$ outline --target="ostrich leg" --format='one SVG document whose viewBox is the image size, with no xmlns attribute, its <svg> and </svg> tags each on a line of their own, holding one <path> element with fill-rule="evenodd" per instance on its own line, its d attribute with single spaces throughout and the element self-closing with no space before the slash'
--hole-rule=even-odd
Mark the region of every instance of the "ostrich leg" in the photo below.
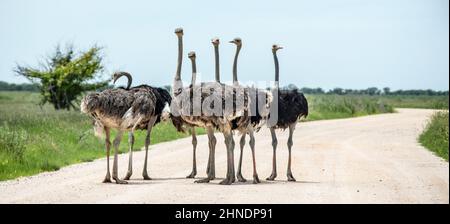
<svg viewBox="0 0 450 224">
<path fill-rule="evenodd" d="M 133 147 L 135 139 L 134 136 L 134 134 L 131 130 L 129 133 L 128 143 L 129 141 L 129 159 L 128 170 L 126 176 L 125 175 L 124 180 L 129 180 L 132 175 L 132 161 Z"/>
<path fill-rule="evenodd" d="M 111 145 L 110 138 L 110 129 L 107 127 L 104 128 L 106 138 L 105 139 L 106 150 L 107 162 L 107 171 L 104 181 L 103 179 L 103 183 L 109 183 L 111 182 L 110 167 L 109 165 L 110 161 L 110 149 Z"/>
<path fill-rule="evenodd" d="M 144 164 L 143 171 L 142 175 L 144 180 L 150 180 L 152 179 L 148 176 L 147 169 L 148 151 L 148 150 L 151 140 L 151 134 L 152 128 L 155 122 L 157 117 L 155 116 L 151 118 L 148 124 L 146 137 L 145 142 L 145 159 Z"/>
<path fill-rule="evenodd" d="M 252 129 L 250 132 L 249 130 L 250 139 L 249 143 L 251 148 L 252 153 L 253 167 L 253 184 L 255 184 L 260 183 L 260 182 L 256 169 L 256 165 L 255 148 L 255 141 L 254 132 Z"/>
<path fill-rule="evenodd" d="M 217 141 L 214 135 L 214 131 L 213 127 L 209 126 L 208 125 L 207 129 L 209 145 L 211 153 L 210 157 L 209 158 L 210 161 L 208 163 L 209 172 L 208 173 L 210 180 L 214 180 L 215 178 L 215 149 Z"/>
<path fill-rule="evenodd" d="M 243 133 L 240 140 L 240 155 L 238 167 L 237 173 L 236 175 L 239 182 L 246 182 L 246 180 L 242 175 L 241 171 L 242 165 L 243 155 L 243 151 L 245 144 L 245 138 L 247 133 Z"/>
<path fill-rule="evenodd" d="M 209 149 L 209 157 L 207 167 L 207 178 L 195 181 L 195 183 L 207 183 L 211 180 L 215 179 L 215 153 L 216 139 L 214 135 L 214 129 L 210 126 L 207 127 L 207 131 L 209 142 L 208 141 Z"/>
<path fill-rule="evenodd" d="M 233 183 L 235 179 L 234 160 L 234 152 L 233 154 L 234 149 L 234 145 L 233 136 L 230 130 L 226 130 L 222 133 L 224 134 L 225 142 L 227 149 L 227 174 L 225 179 L 224 180 L 220 182 L 220 184 L 225 185 L 229 185 Z"/>
<path fill-rule="evenodd" d="M 194 178 L 196 176 L 197 172 L 196 159 L 196 155 L 197 139 L 195 129 L 193 126 L 191 129 L 192 140 L 193 150 L 193 165 L 192 172 L 185 178 Z"/>
<path fill-rule="evenodd" d="M 128 170 L 126 175 L 124 178 L 124 180 L 129 180 L 132 175 L 132 162 L 133 148 L 135 140 L 134 133 L 135 130 L 138 123 L 139 124 L 141 122 L 142 118 L 140 118 L 132 128 L 130 132 L 129 133 L 129 140 L 128 138 L 129 146 L 129 159 Z"/>
<path fill-rule="evenodd" d="M 114 157 L 113 168 L 112 177 L 116 182 L 118 184 L 127 184 L 127 182 L 118 178 L 118 154 L 120 142 L 123 135 L 123 130 L 119 130 L 116 137 L 113 142 L 114 150 Z"/>
<path fill-rule="evenodd" d="M 275 130 L 274 128 L 270 128 L 271 135 L 272 137 L 273 155 L 273 165 L 272 174 L 266 179 L 269 180 L 273 180 L 277 177 L 276 162 L 276 153 L 277 143 L 278 143 L 276 135 Z"/>
<path fill-rule="evenodd" d="M 296 123 L 294 123 L 289 125 L 289 136 L 287 144 L 288 148 L 289 157 L 288 158 L 288 162 L 287 173 L 288 181 L 295 181 L 297 180 L 293 177 L 291 169 L 291 150 L 293 143 L 292 136 L 295 129 L 295 127 Z"/>
</svg>

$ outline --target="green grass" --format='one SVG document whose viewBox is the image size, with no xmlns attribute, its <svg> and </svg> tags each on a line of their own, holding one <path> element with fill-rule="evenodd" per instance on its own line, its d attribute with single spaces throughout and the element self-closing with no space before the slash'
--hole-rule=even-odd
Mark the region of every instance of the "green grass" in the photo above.
<svg viewBox="0 0 450 224">
<path fill-rule="evenodd" d="M 448 162 L 449 150 L 449 112 L 448 111 L 444 112 L 438 112 L 434 114 L 431 118 L 424 131 L 419 137 L 419 141 L 422 145 L 435 153 L 439 156 L 443 158 Z"/>
<path fill-rule="evenodd" d="M 389 104 L 395 107 L 402 108 L 416 108 L 439 109 L 449 109 L 449 96 L 381 96 L 380 98 L 382 99 Z"/>
<path fill-rule="evenodd" d="M 40 96 L 36 93 L 24 92 L 0 92 L 0 180 L 12 179 L 21 176 L 26 176 L 45 171 L 52 171 L 71 164 L 93 160 L 105 156 L 104 140 L 94 137 L 91 119 L 78 111 L 56 111 L 49 105 L 41 107 L 37 105 Z M 180 133 L 169 123 L 160 123 L 152 131 L 152 144 L 168 141 L 187 136 L 187 134 Z M 134 149 L 139 150 L 144 146 L 145 131 L 137 131 Z M 120 148 L 121 152 L 128 152 L 128 135 L 124 135 Z M 196 131 L 200 134 L 204 133 L 203 129 Z"/>
<path fill-rule="evenodd" d="M 394 112 L 393 107 L 387 103 L 384 99 L 377 97 L 358 95 L 324 95 L 315 94 L 313 95 L 307 95 L 306 97 L 308 101 L 309 107 L 309 114 L 307 120 L 316 120 L 333 119 L 354 117 L 374 114 L 385 113 L 390 113 Z"/>
</svg>

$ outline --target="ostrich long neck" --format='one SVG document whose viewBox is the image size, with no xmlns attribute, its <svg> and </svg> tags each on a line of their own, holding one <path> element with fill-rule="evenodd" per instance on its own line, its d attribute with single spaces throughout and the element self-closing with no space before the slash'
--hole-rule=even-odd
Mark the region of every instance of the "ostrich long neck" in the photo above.
<svg viewBox="0 0 450 224">
<path fill-rule="evenodd" d="M 241 47 L 242 46 L 237 46 L 237 48 L 233 64 L 233 82 L 234 84 L 238 84 L 237 71 L 237 63 L 238 57 Z"/>
<path fill-rule="evenodd" d="M 132 84 L 132 76 L 128 73 L 124 72 L 120 72 L 118 75 L 118 77 L 114 80 L 118 80 L 120 77 L 125 76 L 126 76 L 128 80 L 126 89 L 129 90 Z"/>
<path fill-rule="evenodd" d="M 273 53 L 275 65 L 275 86 L 278 90 L 279 86 L 279 65 L 277 55 L 275 51 Z"/>
<path fill-rule="evenodd" d="M 215 76 L 216 82 L 220 83 L 220 69 L 219 65 L 220 67 L 219 60 L 219 52 L 218 45 L 216 45 L 214 46 L 215 54 Z"/>
<path fill-rule="evenodd" d="M 131 86 L 132 82 L 132 76 L 130 74 L 126 73 L 123 75 L 126 76 L 128 78 L 127 87 L 126 89 L 129 90 Z"/>
<path fill-rule="evenodd" d="M 192 77 L 191 82 L 192 86 L 194 86 L 196 81 L 196 63 L 195 58 L 193 58 L 191 59 L 192 63 Z"/>
<path fill-rule="evenodd" d="M 183 43 L 182 36 L 178 36 L 178 55 L 177 68 L 176 72 L 175 81 L 181 81 L 181 70 L 182 66 L 183 48 Z"/>
</svg>

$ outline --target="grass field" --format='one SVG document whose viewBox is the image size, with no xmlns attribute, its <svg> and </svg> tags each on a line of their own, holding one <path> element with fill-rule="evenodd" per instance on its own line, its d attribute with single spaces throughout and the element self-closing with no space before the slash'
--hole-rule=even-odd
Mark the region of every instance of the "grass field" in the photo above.
<svg viewBox="0 0 450 224">
<path fill-rule="evenodd" d="M 440 109 L 449 109 L 449 96 L 380 96 L 382 97 L 378 97 L 387 103 L 395 107 L 402 108 L 417 108 Z"/>
<path fill-rule="evenodd" d="M 420 143 L 425 147 L 429 149 L 441 157 L 448 161 L 449 151 L 449 112 L 447 111 L 445 112 L 438 112 L 433 115 L 430 120 L 424 131 L 419 138 Z"/>
<path fill-rule="evenodd" d="M 104 149 L 104 140 L 94 137 L 91 119 L 78 111 L 55 111 L 49 104 L 42 107 L 37 105 L 40 99 L 38 93 L 24 92 L 0 92 L 0 180 L 12 179 L 21 176 L 32 175 L 44 171 L 53 171 L 67 165 L 96 159 L 105 156 Z M 416 107 L 423 107 L 422 103 L 429 103 L 435 99 L 422 99 L 408 100 L 404 99 L 363 96 L 313 95 L 307 95 L 310 107 L 310 113 L 307 120 L 333 119 L 360 116 L 381 113 L 393 112 L 393 105 L 405 105 L 404 101 Z M 170 123 L 161 123 L 154 128 L 152 134 L 152 144 L 188 136 L 188 134 L 178 133 Z M 138 150 L 142 148 L 144 143 L 145 133 L 139 130 L 136 134 L 135 149 Z M 127 135 L 123 136 L 120 152 L 127 152 L 128 142 Z M 433 105 L 448 105 L 448 96 L 447 100 L 439 98 Z M 201 129 L 197 129 L 199 135 L 205 132 Z"/>
<path fill-rule="evenodd" d="M 331 119 L 344 118 L 368 115 L 372 114 L 385 113 L 389 113 L 394 112 L 393 108 L 384 98 L 358 95 L 307 95 L 306 97 L 308 101 L 309 107 L 310 112 L 307 120 L 316 120 Z"/>
<path fill-rule="evenodd" d="M 52 171 L 67 165 L 96 159 L 105 156 L 104 150 L 104 140 L 94 137 L 91 120 L 85 115 L 77 111 L 56 111 L 49 105 L 41 107 L 37 105 L 39 98 L 38 93 L 20 92 L 0 92 L 0 181 L 17 177 L 30 175 L 45 171 Z M 152 144 L 176 139 L 187 135 L 176 131 L 172 124 L 166 123 L 161 123 L 152 130 Z M 137 130 L 136 134 L 135 149 L 139 150 L 144 146 L 145 132 Z M 121 153 L 128 151 L 128 136 L 124 135 L 120 149 Z M 203 130 L 196 131 L 201 134 Z"/>
</svg>

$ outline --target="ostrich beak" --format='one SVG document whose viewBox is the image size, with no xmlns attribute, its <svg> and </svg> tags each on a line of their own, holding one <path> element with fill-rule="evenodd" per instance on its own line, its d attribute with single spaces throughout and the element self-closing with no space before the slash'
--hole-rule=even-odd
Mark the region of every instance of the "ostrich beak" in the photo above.
<svg viewBox="0 0 450 224">
<path fill-rule="evenodd" d="M 229 41 L 229 43 L 235 43 L 234 39 L 233 41 Z"/>
</svg>

